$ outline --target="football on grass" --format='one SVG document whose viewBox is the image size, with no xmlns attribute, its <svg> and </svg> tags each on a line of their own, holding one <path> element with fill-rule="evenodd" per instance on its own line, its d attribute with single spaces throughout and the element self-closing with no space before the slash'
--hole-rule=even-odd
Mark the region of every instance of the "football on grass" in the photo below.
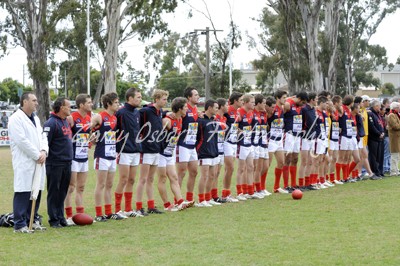
<svg viewBox="0 0 400 266">
<path fill-rule="evenodd" d="M 300 200 L 302 198 L 303 194 L 301 190 L 297 189 L 293 191 L 292 194 L 292 198 L 295 200 Z"/>
<path fill-rule="evenodd" d="M 93 223 L 93 219 L 90 215 L 83 213 L 76 213 L 72 218 L 73 222 L 77 225 L 91 225 Z"/>
</svg>

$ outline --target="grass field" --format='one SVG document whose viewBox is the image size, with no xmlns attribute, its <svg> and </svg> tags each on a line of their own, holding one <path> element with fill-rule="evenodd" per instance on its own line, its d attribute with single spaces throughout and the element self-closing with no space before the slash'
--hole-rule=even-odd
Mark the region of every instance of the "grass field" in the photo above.
<svg viewBox="0 0 400 266">
<path fill-rule="evenodd" d="M 391 177 L 378 181 L 366 181 L 318 191 L 306 192 L 301 201 L 293 201 L 290 195 L 273 195 L 262 200 L 254 200 L 209 208 L 192 208 L 181 212 L 95 224 L 91 226 L 56 229 L 49 228 L 46 232 L 37 232 L 30 235 L 14 234 L 12 229 L 0 227 L 0 239 L 2 243 L 0 250 L 0 265 L 11 265 L 43 264 L 50 265 L 89 265 L 98 264 L 115 265 L 119 264 L 142 265 L 315 265 L 400 265 L 400 235 L 399 231 L 400 211 L 400 177 Z M 0 213 L 12 211 L 13 177 L 10 152 L 8 148 L 0 148 Z M 93 193 L 95 176 L 92 169 L 85 196 L 85 205 L 88 214 L 94 215 Z M 40 212 L 44 217 L 44 225 L 48 226 L 46 208 L 46 191 L 43 196 Z M 271 173 L 267 179 L 270 192 L 273 179 Z M 161 207 L 161 200 L 156 197 L 156 203 Z"/>
</svg>

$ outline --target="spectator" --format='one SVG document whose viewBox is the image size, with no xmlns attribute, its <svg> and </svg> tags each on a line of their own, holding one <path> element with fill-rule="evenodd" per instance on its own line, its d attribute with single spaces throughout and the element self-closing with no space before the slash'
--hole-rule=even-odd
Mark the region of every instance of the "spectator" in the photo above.
<svg viewBox="0 0 400 266">
<path fill-rule="evenodd" d="M 384 127 L 385 135 L 383 143 L 384 155 L 384 159 L 383 166 L 384 174 L 388 174 L 390 173 L 391 163 L 390 153 L 389 144 L 389 137 L 387 127 L 387 123 L 388 117 L 390 110 L 390 101 L 388 98 L 384 98 L 382 102 L 381 111 L 381 115 L 383 116 L 384 120 Z"/>
<path fill-rule="evenodd" d="M 9 119 L 6 113 L 7 112 L 3 112 L 3 114 L 1 118 L 2 126 L 4 129 L 7 129 L 7 127 Z"/>
<path fill-rule="evenodd" d="M 399 112 L 400 108 L 400 103 L 396 102 L 392 102 L 390 105 L 391 110 L 388 116 L 388 128 L 390 148 L 391 160 L 391 164 L 390 175 L 392 176 L 396 176 L 400 174 L 398 166 L 400 158 L 400 116 Z"/>
<path fill-rule="evenodd" d="M 379 101 L 372 101 L 371 103 L 370 112 L 368 112 L 368 121 L 369 135 L 368 140 L 369 154 L 369 162 L 372 170 L 377 177 L 371 179 L 379 179 L 384 176 L 383 173 L 383 160 L 384 152 L 383 148 L 384 132 L 384 120 L 380 113 L 380 105 Z"/>
</svg>

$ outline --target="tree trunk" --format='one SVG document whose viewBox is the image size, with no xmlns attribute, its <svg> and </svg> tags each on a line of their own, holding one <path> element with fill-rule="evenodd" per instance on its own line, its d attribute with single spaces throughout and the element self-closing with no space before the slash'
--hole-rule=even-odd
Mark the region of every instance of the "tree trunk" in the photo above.
<svg viewBox="0 0 400 266">
<path fill-rule="evenodd" d="M 318 40 L 319 24 L 319 18 L 322 4 L 323 0 L 317 0 L 312 3 L 307 3 L 303 0 L 298 0 L 298 5 L 301 13 L 304 26 L 305 33 L 307 41 L 307 47 L 309 59 L 309 65 L 311 76 L 311 89 L 318 92 L 323 90 L 323 77 L 322 73 L 321 64 L 319 60 L 319 44 Z"/>
<path fill-rule="evenodd" d="M 93 105 L 97 108 L 99 107 L 99 103 L 101 99 L 100 99 L 104 83 L 104 77 L 103 79 L 104 69 L 102 69 L 102 75 L 100 79 L 98 85 L 97 83 L 96 91 L 95 95 L 93 99 Z"/>
<path fill-rule="evenodd" d="M 117 74 L 118 46 L 120 35 L 120 27 L 121 19 L 120 15 L 121 9 L 121 4 L 119 0 L 105 0 L 106 7 L 107 31 L 107 42 L 105 58 L 105 74 L 104 79 L 105 93 L 116 92 Z"/>
</svg>

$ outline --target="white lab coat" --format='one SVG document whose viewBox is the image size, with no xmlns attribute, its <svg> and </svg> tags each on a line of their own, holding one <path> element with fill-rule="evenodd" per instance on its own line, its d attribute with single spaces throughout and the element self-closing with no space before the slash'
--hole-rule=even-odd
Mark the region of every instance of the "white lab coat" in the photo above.
<svg viewBox="0 0 400 266">
<path fill-rule="evenodd" d="M 36 127 L 24 112 L 20 108 L 9 118 L 9 133 L 12 156 L 12 161 L 14 173 L 14 192 L 30 192 L 32 188 L 32 183 L 36 165 L 38 164 L 36 162 L 40 155 L 40 151 L 44 150 L 48 154 L 48 145 L 47 138 L 43 131 L 39 118 L 34 116 Z M 40 190 L 44 190 L 45 176 L 46 174 L 45 167 L 41 167 L 42 169 L 40 186 Z"/>
</svg>

